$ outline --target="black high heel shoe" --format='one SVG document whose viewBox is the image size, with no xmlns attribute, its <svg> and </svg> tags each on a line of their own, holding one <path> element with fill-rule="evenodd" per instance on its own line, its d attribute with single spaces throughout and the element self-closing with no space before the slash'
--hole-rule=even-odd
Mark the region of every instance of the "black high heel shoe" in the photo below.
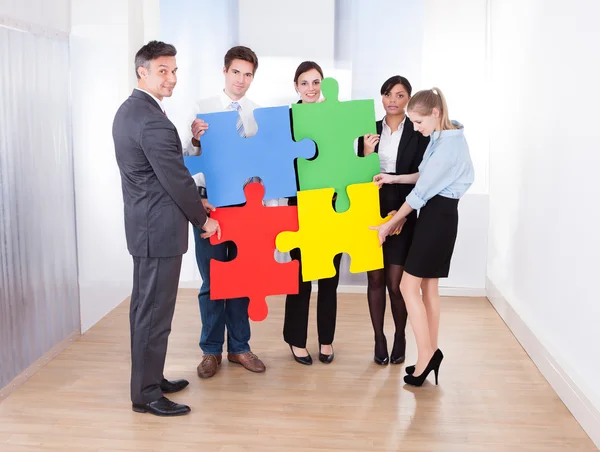
<svg viewBox="0 0 600 452">
<path fill-rule="evenodd" d="M 390 358 L 390 363 L 395 365 L 397 364 L 401 364 L 405 362 L 405 356 L 403 355 L 398 357 L 394 357 L 393 354 L 392 355 Z"/>
<path fill-rule="evenodd" d="M 384 366 L 389 363 L 389 356 L 387 350 L 387 342 L 385 337 L 383 341 L 376 341 L 375 344 L 374 357 L 374 361 L 378 364 Z"/>
<path fill-rule="evenodd" d="M 312 358 L 310 354 L 304 357 L 300 357 L 296 356 L 294 352 L 291 344 L 289 344 L 291 352 L 296 362 L 297 362 L 304 365 L 312 365 L 313 363 Z"/>
<path fill-rule="evenodd" d="M 330 345 L 332 348 L 332 353 L 328 355 L 321 353 L 321 344 L 319 344 L 319 361 L 320 361 L 327 364 L 331 363 L 333 361 L 334 357 L 333 345 L 332 344 Z"/>
<path fill-rule="evenodd" d="M 404 337 L 402 339 L 401 345 L 397 345 L 397 339 L 394 340 L 394 344 L 390 358 L 390 364 L 399 364 L 404 363 L 405 357 L 406 341 Z"/>
<path fill-rule="evenodd" d="M 405 383 L 414 386 L 422 386 L 422 385 L 431 371 L 433 371 L 435 375 L 435 384 L 438 385 L 438 378 L 439 368 L 444 356 L 441 351 L 442 350 L 437 349 L 430 360 L 426 368 L 420 376 L 409 375 L 405 376 L 404 379 Z"/>
<path fill-rule="evenodd" d="M 416 367 L 415 365 L 411 365 L 406 367 L 405 370 L 408 375 L 413 375 Z"/>
</svg>

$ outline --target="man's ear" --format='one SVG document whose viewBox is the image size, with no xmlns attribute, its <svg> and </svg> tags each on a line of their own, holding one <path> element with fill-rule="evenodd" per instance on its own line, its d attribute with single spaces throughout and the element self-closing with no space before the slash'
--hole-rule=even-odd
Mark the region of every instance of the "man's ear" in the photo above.
<svg viewBox="0 0 600 452">
<path fill-rule="evenodd" d="M 148 70 L 143 66 L 139 66 L 137 70 L 138 74 L 139 74 L 140 78 L 145 78 L 148 74 Z"/>
</svg>

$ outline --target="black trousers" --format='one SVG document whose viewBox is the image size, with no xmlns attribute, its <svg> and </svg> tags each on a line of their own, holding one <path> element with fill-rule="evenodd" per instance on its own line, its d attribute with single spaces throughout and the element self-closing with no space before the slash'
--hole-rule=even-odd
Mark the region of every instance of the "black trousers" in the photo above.
<svg viewBox="0 0 600 452">
<path fill-rule="evenodd" d="M 132 363 L 131 376 L 131 401 L 136 404 L 145 404 L 159 399 L 163 395 L 159 385 L 162 380 L 167 348 L 168 339 L 175 307 L 180 271 L 182 262 L 182 256 L 157 258 L 133 257 L 134 267 L 133 289 L 131 297 L 130 308 L 131 358 Z"/>
<path fill-rule="evenodd" d="M 310 300 L 312 285 L 311 281 L 303 282 L 301 275 L 301 258 L 299 249 L 295 249 L 290 252 L 291 257 L 300 261 L 299 284 L 299 293 L 294 295 L 287 295 L 286 300 L 283 334 L 285 342 L 299 348 L 306 348 Z M 339 273 L 342 254 L 337 254 L 334 259 L 336 273 L 334 277 L 318 280 L 317 313 L 317 327 L 319 344 L 328 345 L 332 343 L 334 338 L 337 312 L 337 289 L 339 281 Z"/>
</svg>

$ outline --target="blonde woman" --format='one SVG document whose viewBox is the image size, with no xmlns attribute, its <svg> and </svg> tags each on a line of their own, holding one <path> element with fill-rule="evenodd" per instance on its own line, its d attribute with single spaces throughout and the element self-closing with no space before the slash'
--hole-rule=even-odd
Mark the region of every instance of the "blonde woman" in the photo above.
<svg viewBox="0 0 600 452">
<path fill-rule="evenodd" d="M 378 230 L 381 244 L 390 235 L 397 234 L 402 228 L 408 215 L 415 210 L 420 210 L 411 246 L 405 263 L 404 272 L 400 285 L 417 345 L 418 357 L 416 365 L 405 368 L 408 374 L 404 379 L 407 384 L 421 386 L 431 371 L 435 373 L 436 385 L 443 355 L 438 346 L 438 336 L 440 312 L 440 300 L 438 288 L 439 278 L 447 278 L 456 239 L 458 224 L 458 201 L 473 183 L 474 171 L 462 124 L 449 120 L 448 109 L 443 93 L 437 88 L 417 92 L 408 103 L 407 110 L 416 130 L 431 139 L 417 173 L 413 175 L 416 184 L 397 213 L 388 221 L 380 226 L 371 228 Z M 373 180 L 378 185 L 402 182 L 399 175 L 379 174 Z"/>
</svg>

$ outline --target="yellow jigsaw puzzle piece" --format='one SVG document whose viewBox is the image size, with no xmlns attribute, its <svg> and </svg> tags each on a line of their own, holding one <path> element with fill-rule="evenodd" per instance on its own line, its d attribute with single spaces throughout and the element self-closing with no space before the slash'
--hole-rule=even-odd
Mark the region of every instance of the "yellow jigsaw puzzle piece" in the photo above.
<svg viewBox="0 0 600 452">
<path fill-rule="evenodd" d="M 333 262 L 334 256 L 344 251 L 351 256 L 350 273 L 358 273 L 383 268 L 383 252 L 379 243 L 377 231 L 369 229 L 370 226 L 378 226 L 387 220 L 381 219 L 378 188 L 375 184 L 370 182 L 347 186 L 347 190 L 350 200 L 350 209 L 342 213 L 335 212 L 332 206 L 333 188 L 298 191 L 298 207 L 299 231 L 295 232 L 288 231 L 277 234 L 276 245 L 280 252 L 285 252 L 295 248 L 301 248 L 303 282 L 333 277 L 335 273 Z"/>
</svg>

